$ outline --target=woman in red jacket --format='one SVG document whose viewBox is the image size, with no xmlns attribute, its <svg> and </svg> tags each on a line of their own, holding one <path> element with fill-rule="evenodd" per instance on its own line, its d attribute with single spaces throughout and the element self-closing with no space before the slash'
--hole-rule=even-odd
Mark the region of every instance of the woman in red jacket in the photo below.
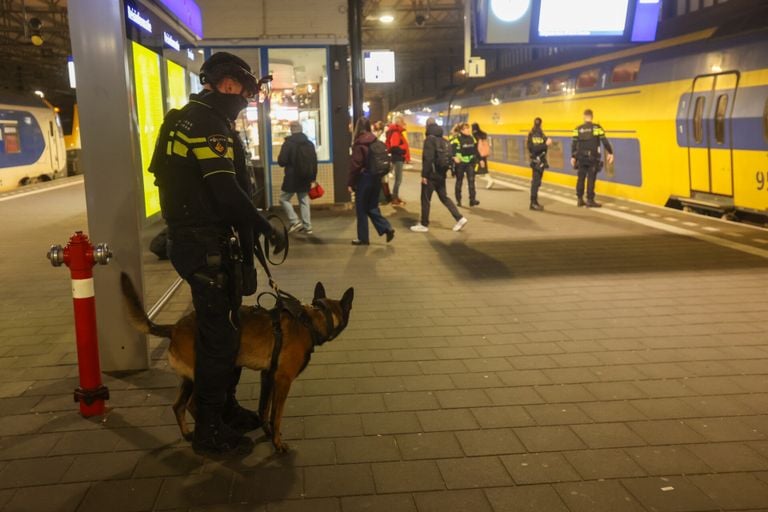
<svg viewBox="0 0 768 512">
<path fill-rule="evenodd" d="M 394 123 L 389 126 L 387 130 L 386 143 L 390 154 L 394 169 L 395 177 L 395 181 L 392 193 L 392 205 L 403 205 L 406 203 L 400 199 L 399 192 L 403 177 L 403 168 L 405 163 L 410 163 L 410 151 L 408 141 L 405 135 L 406 129 L 406 121 L 401 117 L 396 117 Z"/>
<path fill-rule="evenodd" d="M 368 159 L 370 144 L 377 140 L 375 135 L 371 131 L 371 122 L 365 118 L 361 118 L 357 122 L 353 137 L 354 141 L 352 151 L 348 184 L 348 190 L 355 193 L 355 202 L 357 218 L 357 238 L 352 241 L 352 245 L 369 245 L 369 239 L 368 218 L 370 218 L 379 236 L 385 235 L 388 243 L 394 238 L 395 232 L 388 220 L 382 215 L 379 206 L 379 196 L 381 188 L 381 180 L 378 174 L 368 169 L 369 164 Z"/>
</svg>

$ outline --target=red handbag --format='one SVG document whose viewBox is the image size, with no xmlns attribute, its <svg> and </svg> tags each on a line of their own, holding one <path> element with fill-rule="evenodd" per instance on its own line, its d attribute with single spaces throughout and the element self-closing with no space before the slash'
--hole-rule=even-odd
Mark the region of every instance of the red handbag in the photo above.
<svg viewBox="0 0 768 512">
<path fill-rule="evenodd" d="M 323 196 L 325 192 L 323 188 L 319 183 L 315 183 L 310 189 L 309 192 L 309 196 L 311 200 L 319 199 Z"/>
</svg>

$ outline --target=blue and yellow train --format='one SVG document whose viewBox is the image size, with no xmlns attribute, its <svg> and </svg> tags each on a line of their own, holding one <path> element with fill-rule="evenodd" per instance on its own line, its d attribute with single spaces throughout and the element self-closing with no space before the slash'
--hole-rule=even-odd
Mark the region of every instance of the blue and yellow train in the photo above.
<svg viewBox="0 0 768 512">
<path fill-rule="evenodd" d="M 411 125 L 411 144 L 420 149 L 424 134 L 415 125 L 423 124 L 431 115 L 444 125 L 466 120 L 477 122 L 490 136 L 492 148 L 489 167 L 493 171 L 530 177 L 525 141 L 535 116 L 543 117 L 545 131 L 554 141 L 549 154 L 550 169 L 545 175 L 545 181 L 568 186 L 575 185 L 575 172 L 570 166 L 571 136 L 586 107 L 595 110 L 595 120 L 604 127 L 616 151 L 616 161 L 599 175 L 597 193 L 659 205 L 675 204 L 732 215 L 737 214 L 768 216 L 768 29 L 724 37 L 715 28 L 648 44 L 624 49 L 564 65 L 534 71 L 508 78 L 480 81 L 448 94 L 449 98 L 419 101 L 398 107 Z"/>
</svg>

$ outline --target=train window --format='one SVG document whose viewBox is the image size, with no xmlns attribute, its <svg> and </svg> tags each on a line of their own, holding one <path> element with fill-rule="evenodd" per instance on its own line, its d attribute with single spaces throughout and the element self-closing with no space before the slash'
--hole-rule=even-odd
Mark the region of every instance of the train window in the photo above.
<svg viewBox="0 0 768 512">
<path fill-rule="evenodd" d="M 1 126 L 0 128 L 2 131 L 2 138 L 4 150 L 5 154 L 16 154 L 21 153 L 20 143 L 18 134 L 16 126 L 7 126 L 3 130 Z"/>
<path fill-rule="evenodd" d="M 504 95 L 507 99 L 514 99 L 522 97 L 524 92 L 524 88 L 521 84 L 517 84 L 508 87 Z"/>
<path fill-rule="evenodd" d="M 558 77 L 551 80 L 550 81 L 547 86 L 547 90 L 548 94 L 561 94 L 567 92 L 568 82 L 568 77 Z"/>
<path fill-rule="evenodd" d="M 615 65 L 613 69 L 611 81 L 613 83 L 624 83 L 636 81 L 638 77 L 641 65 L 641 60 L 635 60 Z"/>
<path fill-rule="evenodd" d="M 544 88 L 544 85 L 542 81 L 535 81 L 526 85 L 525 92 L 526 96 L 537 96 L 541 93 Z"/>
<path fill-rule="evenodd" d="M 763 121 L 764 137 L 768 142 L 768 97 L 765 104 L 763 116 Z"/>
<path fill-rule="evenodd" d="M 520 137 L 509 137 L 507 140 L 507 157 L 508 163 L 515 164 L 519 164 L 523 163 L 525 158 L 522 147 Z"/>
<path fill-rule="evenodd" d="M 694 108 L 693 129 L 694 135 L 694 139 L 696 143 L 701 143 L 703 140 L 703 118 L 705 102 L 705 98 L 703 96 L 699 96 L 696 100 Z"/>
<path fill-rule="evenodd" d="M 577 90 L 592 88 L 596 86 L 599 80 L 600 70 L 596 68 L 582 72 L 578 77 L 576 86 Z"/>
<path fill-rule="evenodd" d="M 725 144 L 725 123 L 728 100 L 728 94 L 723 94 L 718 97 L 716 108 L 715 121 L 715 136 L 717 144 Z"/>
</svg>

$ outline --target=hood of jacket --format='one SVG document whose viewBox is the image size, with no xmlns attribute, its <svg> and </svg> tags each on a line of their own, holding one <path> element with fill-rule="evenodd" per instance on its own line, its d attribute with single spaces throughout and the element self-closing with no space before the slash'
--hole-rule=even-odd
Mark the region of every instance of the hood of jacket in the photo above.
<svg viewBox="0 0 768 512">
<path fill-rule="evenodd" d="M 353 144 L 357 144 L 368 145 L 378 139 L 372 132 L 365 132 L 357 137 Z"/>
<path fill-rule="evenodd" d="M 428 136 L 432 135 L 430 136 L 442 137 L 444 132 L 443 131 L 442 127 L 441 127 L 436 124 L 430 124 L 426 129 L 426 135 Z"/>
<path fill-rule="evenodd" d="M 286 142 L 297 143 L 301 143 L 309 141 L 308 137 L 303 133 L 297 133 L 287 136 L 285 139 Z"/>
<path fill-rule="evenodd" d="M 393 123 L 394 124 L 390 124 L 387 128 L 387 132 L 399 132 L 401 133 L 406 131 L 406 129 L 401 126 L 397 124 Z"/>
</svg>

